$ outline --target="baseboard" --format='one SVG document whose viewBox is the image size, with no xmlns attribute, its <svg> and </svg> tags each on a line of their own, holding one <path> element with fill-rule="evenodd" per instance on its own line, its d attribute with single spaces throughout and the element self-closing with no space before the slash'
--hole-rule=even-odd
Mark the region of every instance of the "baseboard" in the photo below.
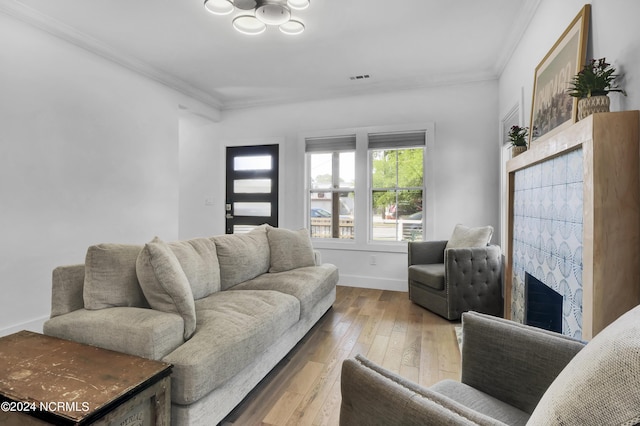
<svg viewBox="0 0 640 426">
<path fill-rule="evenodd" d="M 18 332 L 18 331 L 27 330 L 35 332 L 42 333 L 44 324 L 50 317 L 46 316 L 37 319 L 21 323 L 16 324 L 12 326 L 0 329 L 0 336 L 4 336 Z"/>
<path fill-rule="evenodd" d="M 385 278 L 372 277 L 368 276 L 348 275 L 340 274 L 338 285 L 351 287 L 368 288 L 380 290 L 384 290 L 408 292 L 408 284 L 406 280 L 397 280 Z"/>
</svg>

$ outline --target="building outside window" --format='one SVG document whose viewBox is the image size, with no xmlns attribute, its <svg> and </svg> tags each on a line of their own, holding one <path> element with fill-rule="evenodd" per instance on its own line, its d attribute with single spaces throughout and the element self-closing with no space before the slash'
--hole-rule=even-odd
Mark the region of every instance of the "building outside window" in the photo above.
<svg viewBox="0 0 640 426">
<path fill-rule="evenodd" d="M 354 135 L 323 138 L 310 138 L 305 141 L 309 174 L 309 216 L 310 230 L 312 238 L 323 238 L 354 239 L 355 175 L 355 155 L 356 139 Z"/>
</svg>

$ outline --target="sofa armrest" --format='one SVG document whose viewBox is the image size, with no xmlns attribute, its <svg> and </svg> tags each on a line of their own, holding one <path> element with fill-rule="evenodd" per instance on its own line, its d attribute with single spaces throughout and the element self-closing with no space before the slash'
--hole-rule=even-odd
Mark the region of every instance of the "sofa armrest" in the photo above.
<svg viewBox="0 0 640 426">
<path fill-rule="evenodd" d="M 502 425 L 502 423 L 474 411 L 436 392 L 412 383 L 358 355 L 355 359 L 348 359 L 343 362 L 341 380 L 342 400 L 340 414 L 340 425 L 358 426 L 363 425 L 383 425 L 387 426 L 402 425 Z"/>
<path fill-rule="evenodd" d="M 462 382 L 526 412 L 531 414 L 546 390 L 573 357 L 584 347 L 584 343 L 559 334 L 521 324 L 511 321 L 474 312 L 469 312 L 462 315 L 463 330 L 462 361 Z"/>
<path fill-rule="evenodd" d="M 54 269 L 52 275 L 51 318 L 61 315 L 80 309 L 84 308 L 83 292 L 85 272 L 85 265 L 82 264 L 67 266 L 61 266 Z"/>
<path fill-rule="evenodd" d="M 45 334 L 86 344 L 155 360 L 159 360 L 173 351 L 184 342 L 183 335 L 184 327 L 183 320 L 180 315 L 143 308 L 125 307 L 115 307 L 98 310 L 90 310 L 80 309 L 64 315 L 60 315 L 45 322 L 43 330 Z"/>
<path fill-rule="evenodd" d="M 444 253 L 447 242 L 447 240 L 440 241 L 431 241 L 409 242 L 408 245 L 408 266 L 419 264 L 440 264 L 444 263 Z"/>
<path fill-rule="evenodd" d="M 449 295 L 449 310 L 452 318 L 459 318 L 462 313 L 468 311 L 477 311 L 501 317 L 503 312 L 502 285 L 502 257 L 501 248 L 495 244 L 484 247 L 449 249 L 445 250 L 445 284 L 446 290 Z"/>
</svg>

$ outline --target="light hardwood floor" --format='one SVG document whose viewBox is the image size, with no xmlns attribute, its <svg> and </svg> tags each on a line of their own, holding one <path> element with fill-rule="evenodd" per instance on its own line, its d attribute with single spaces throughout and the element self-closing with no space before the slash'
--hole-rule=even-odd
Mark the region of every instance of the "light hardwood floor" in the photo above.
<svg viewBox="0 0 640 426">
<path fill-rule="evenodd" d="M 425 386 L 446 378 L 460 379 L 460 355 L 454 329 L 455 325 L 409 301 L 407 293 L 337 286 L 337 300 L 332 308 L 291 352 L 274 369 L 221 424 L 225 426 L 236 425 L 338 425 L 341 396 L 340 391 L 340 376 L 342 361 L 359 353 L 390 370 Z"/>
</svg>

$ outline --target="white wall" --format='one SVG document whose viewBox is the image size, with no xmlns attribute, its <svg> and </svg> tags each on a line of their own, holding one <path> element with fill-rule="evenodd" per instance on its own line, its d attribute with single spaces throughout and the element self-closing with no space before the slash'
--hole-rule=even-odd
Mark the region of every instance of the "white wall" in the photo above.
<svg viewBox="0 0 640 426">
<path fill-rule="evenodd" d="M 189 100 L 159 84 L 0 13 L 0 172 L 0 336 L 23 328 L 38 330 L 50 313 L 51 274 L 54 267 L 64 264 L 83 263 L 88 245 L 103 242 L 144 243 L 156 235 L 170 240 L 178 237 L 179 162 L 178 157 L 178 104 L 189 104 Z"/>
<path fill-rule="evenodd" d="M 640 30 L 637 24 L 637 18 L 640 14 L 640 3 L 636 0 L 594 0 L 585 2 L 584 0 L 542 0 L 533 18 L 501 76 L 499 82 L 499 109 L 501 118 L 519 98 L 522 88 L 524 93 L 524 113 L 525 125 L 529 124 L 535 68 L 551 48 L 574 18 L 586 3 L 591 3 L 591 22 L 587 53 L 587 58 L 598 58 L 605 57 L 625 76 L 621 82 L 628 92 L 628 98 L 616 93 L 610 95 L 612 111 L 640 109 Z"/>
<path fill-rule="evenodd" d="M 224 145 L 268 143 L 276 138 L 285 138 L 281 150 L 281 206 L 280 226 L 294 229 L 303 227 L 305 219 L 304 162 L 304 148 L 300 140 L 300 133 L 347 128 L 425 122 L 435 122 L 435 150 L 427 155 L 435 156 L 435 238 L 447 240 L 456 223 L 475 225 L 491 224 L 498 230 L 499 180 L 499 164 L 496 150 L 497 130 L 497 81 L 318 101 L 238 110 L 224 111 L 222 122 L 209 126 L 212 138 L 209 142 L 190 143 L 181 153 L 181 168 L 189 171 L 188 181 L 208 182 L 192 187 L 181 183 L 180 238 L 203 234 L 224 232 L 223 203 L 205 207 L 203 199 L 211 193 L 224 197 Z M 341 284 L 406 290 L 407 252 L 380 254 L 374 246 L 355 250 L 322 250 L 324 261 L 334 263 L 340 268 Z M 376 255 L 378 264 L 374 267 L 369 264 L 371 254 Z M 200 149 L 202 155 L 198 155 L 194 148 Z M 500 241 L 498 234 L 493 241 Z"/>
<path fill-rule="evenodd" d="M 220 177 L 217 167 L 224 166 L 225 153 L 224 146 L 218 142 L 218 126 L 211 121 L 183 110 L 179 122 L 179 160 L 180 166 L 179 239 L 187 239 L 208 236 L 224 233 L 224 221 L 220 230 L 219 225 L 224 207 L 224 177 Z"/>
<path fill-rule="evenodd" d="M 592 5 L 592 17 L 590 49 L 590 56 L 595 58 L 606 57 L 611 63 L 615 65 L 619 73 L 623 74 L 620 84 L 629 92 L 627 97 L 615 93 L 610 95 L 612 111 L 629 110 L 640 110 L 640 28 L 638 24 L 638 16 L 640 16 L 640 2 L 633 0 L 593 0 Z"/>
</svg>

